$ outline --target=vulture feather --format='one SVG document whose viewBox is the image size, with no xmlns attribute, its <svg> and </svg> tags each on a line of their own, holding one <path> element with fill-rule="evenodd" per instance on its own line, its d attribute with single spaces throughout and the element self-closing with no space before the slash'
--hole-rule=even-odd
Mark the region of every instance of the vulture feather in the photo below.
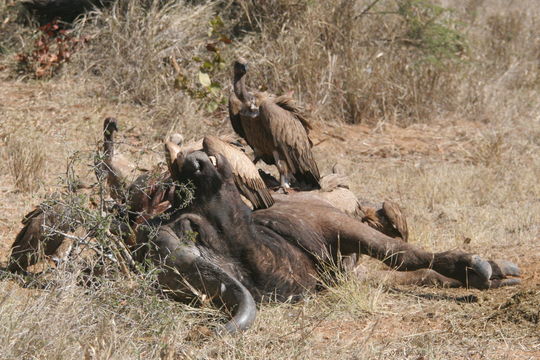
<svg viewBox="0 0 540 360">
<path fill-rule="evenodd" d="M 382 203 L 382 208 L 384 213 L 392 225 L 397 231 L 401 236 L 402 239 L 407 242 L 408 240 L 408 227 L 405 216 L 403 214 L 399 205 L 394 202 L 388 200 Z"/>
<path fill-rule="evenodd" d="M 212 136 L 207 136 L 203 139 L 192 143 L 187 147 L 177 145 L 169 141 L 165 142 L 165 149 L 168 167 L 173 177 L 178 177 L 177 175 L 182 167 L 183 159 L 190 153 L 194 151 L 202 150 L 209 156 L 215 156 L 219 154 L 226 158 L 231 166 L 235 183 L 241 194 L 248 199 L 254 209 L 267 208 L 271 206 L 274 202 L 272 197 L 264 182 L 260 176 L 258 170 L 244 152 L 235 146 L 230 144 L 230 137 L 225 137 L 222 139 Z"/>
<path fill-rule="evenodd" d="M 103 159 L 100 163 L 96 164 L 96 176 L 98 180 L 105 178 L 110 189 L 110 195 L 115 201 L 124 203 L 126 200 L 126 193 L 128 178 L 129 175 L 135 170 L 136 166 L 130 162 L 115 150 L 114 133 L 118 130 L 117 119 L 109 117 L 104 120 L 103 137 L 104 135 L 103 150 Z"/>
<path fill-rule="evenodd" d="M 236 133 L 245 139 L 248 144 L 253 148 L 256 162 L 261 159 L 268 164 L 274 164 L 278 167 L 280 174 L 280 183 L 282 188 L 289 187 L 289 175 L 293 175 L 297 182 L 311 188 L 319 188 L 320 174 L 311 151 L 312 143 L 308 135 L 311 126 L 302 114 L 301 110 L 290 96 L 284 95 L 277 97 L 261 92 L 253 94 L 248 90 L 245 84 L 245 76 L 247 72 L 247 64 L 243 58 L 234 62 L 233 75 L 233 90 L 229 99 L 229 113 L 232 126 Z"/>
<path fill-rule="evenodd" d="M 232 169 L 234 181 L 241 194 L 245 196 L 252 204 L 254 209 L 268 208 L 273 205 L 274 201 L 270 193 L 263 180 L 259 174 L 258 170 L 245 153 L 238 148 L 214 136 L 206 136 L 203 141 L 203 148 L 205 153 L 210 156 L 214 156 L 220 154 L 227 159 Z"/>
<path fill-rule="evenodd" d="M 280 160 L 284 161 L 287 168 L 287 172 L 291 173 L 299 183 L 318 188 L 319 187 L 320 173 L 311 151 L 312 143 L 309 138 L 308 133 L 310 126 L 306 120 L 295 111 L 291 111 L 279 105 L 285 103 L 292 104 L 293 100 L 284 96 L 274 98 L 262 93 L 258 93 L 257 97 L 259 101 L 259 123 L 261 128 L 268 129 L 272 142 L 274 158 L 278 156 Z M 284 170 L 280 169 L 280 176 Z"/>
<path fill-rule="evenodd" d="M 391 237 L 396 238 L 400 238 L 407 243 L 408 239 L 408 228 L 406 219 L 398 204 L 391 201 L 387 200 L 380 204 L 381 203 L 376 204 L 366 201 L 360 201 L 360 212 L 362 221 L 374 228 Z"/>
<path fill-rule="evenodd" d="M 67 198 L 63 198 L 60 194 L 56 194 L 53 198 L 40 204 L 27 214 L 24 217 L 22 221 L 23 227 L 18 233 L 12 246 L 7 270 L 13 272 L 25 272 L 29 266 L 33 265 L 39 262 L 42 254 L 48 257 L 55 254 L 64 240 L 66 234 L 74 231 L 79 225 L 82 219 L 80 209 L 83 200 L 79 197 Z M 78 184 L 72 191 L 85 191 L 91 188 L 88 185 Z"/>
</svg>

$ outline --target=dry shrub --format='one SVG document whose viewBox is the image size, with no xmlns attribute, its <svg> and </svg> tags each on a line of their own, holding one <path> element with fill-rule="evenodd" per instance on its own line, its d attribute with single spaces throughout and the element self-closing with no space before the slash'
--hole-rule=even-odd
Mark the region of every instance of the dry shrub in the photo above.
<svg viewBox="0 0 540 360">
<path fill-rule="evenodd" d="M 36 33 L 34 46 L 30 52 L 24 52 L 17 54 L 17 71 L 22 75 L 29 75 L 35 78 L 47 78 L 51 77 L 59 71 L 64 63 L 69 62 L 72 53 L 82 44 L 87 40 L 74 38 L 69 32 L 62 28 L 57 20 L 39 27 Z"/>
<path fill-rule="evenodd" d="M 41 151 L 40 146 L 33 141 L 25 141 L 14 136 L 10 136 L 6 141 L 5 154 L 7 158 L 9 172 L 13 178 L 15 187 L 18 191 L 25 192 L 32 192 L 38 189 L 45 175 L 46 167 L 46 155 Z"/>
<path fill-rule="evenodd" d="M 483 16 L 477 16 L 474 23 L 469 25 L 468 34 L 471 45 L 471 61 L 466 73 L 467 77 L 460 87 L 460 112 L 468 119 L 488 122 L 497 121 L 508 123 L 517 121 L 522 117 L 536 116 L 539 106 L 536 94 L 540 86 L 540 39 L 537 31 L 540 13 L 535 6 L 531 7 L 535 2 L 524 1 L 509 7 L 503 2 L 481 4 L 476 12 Z"/>
<path fill-rule="evenodd" d="M 431 112 L 452 108 L 455 92 L 455 70 L 459 63 L 459 56 L 465 49 L 465 41 L 457 30 L 457 24 L 449 12 L 426 1 L 405 1 L 397 3 L 390 1 L 341 1 L 337 2 L 314 2 L 306 4 L 304 12 L 279 28 L 261 25 L 263 31 L 246 41 L 247 49 L 258 64 L 259 75 L 252 82 L 265 85 L 277 93 L 293 88 L 305 102 L 311 104 L 315 112 L 322 118 L 328 120 L 345 120 L 353 123 L 387 121 L 398 121 L 404 124 L 413 121 L 424 120 L 432 116 Z"/>
<path fill-rule="evenodd" d="M 4 55 L 8 55 L 12 52 L 21 51 L 22 45 L 24 45 L 20 43 L 31 42 L 32 30 L 25 27 L 18 21 L 21 16 L 21 7 L 19 2 L 12 0 L 0 0 L 0 69 L 9 63 L 8 59 L 4 58 Z"/>
<path fill-rule="evenodd" d="M 199 52 L 206 51 L 204 46 L 208 36 L 209 23 L 214 13 L 211 5 L 190 6 L 180 2 L 165 2 L 157 1 L 118 1 L 110 8 L 95 12 L 80 20 L 77 25 L 77 32 L 88 34 L 92 39 L 88 46 L 78 54 L 73 71 L 82 78 L 98 82 L 102 85 L 100 93 L 96 94 L 122 102 L 130 102 L 146 107 L 146 116 L 160 127 L 160 136 L 174 128 L 187 133 L 198 130 L 206 124 L 195 125 L 189 128 L 185 125 L 194 122 L 203 115 L 198 113 L 199 105 L 174 88 L 175 74 L 174 69 L 169 60 L 172 57 L 185 60 L 182 64 L 196 73 L 193 58 Z"/>
</svg>

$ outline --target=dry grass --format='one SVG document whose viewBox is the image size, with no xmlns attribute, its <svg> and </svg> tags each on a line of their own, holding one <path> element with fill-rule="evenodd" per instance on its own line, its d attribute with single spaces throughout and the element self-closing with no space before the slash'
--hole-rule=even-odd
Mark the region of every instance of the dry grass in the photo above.
<svg viewBox="0 0 540 360">
<path fill-rule="evenodd" d="M 111 8 L 93 13 L 80 20 L 76 28 L 80 34 L 88 34 L 92 39 L 87 47 L 78 53 L 74 62 L 73 70 L 76 74 L 70 73 L 66 76 L 74 76 L 84 81 L 90 80 L 101 85 L 93 94 L 98 97 L 141 105 L 144 110 L 142 116 L 157 129 L 157 135 L 162 136 L 174 130 L 180 131 L 190 137 L 208 128 L 206 123 L 193 123 L 193 119 L 204 118 L 205 114 L 199 110 L 200 105 L 174 87 L 176 73 L 169 59 L 176 58 L 190 71 L 196 71 L 196 63 L 192 59 L 205 51 L 204 47 L 209 39 L 207 33 L 210 21 L 215 13 L 213 5 L 188 6 L 181 2 L 173 2 L 163 5 L 158 1 L 148 1 L 146 5 L 136 1 L 119 1 Z"/>
<path fill-rule="evenodd" d="M 461 33 L 464 48 L 435 62 L 428 56 L 440 50 L 426 42 L 414 45 L 404 42 L 415 16 L 421 20 L 430 14 L 417 9 L 408 19 L 394 12 L 409 1 L 380 0 L 367 14 L 361 14 L 372 1 L 308 1 L 296 0 L 213 2 L 173 2 L 161 8 L 152 1 L 120 1 L 116 7 L 88 15 L 77 23 L 75 33 L 93 37 L 87 46 L 77 51 L 58 76 L 48 81 L 21 81 L 14 72 L 14 55 L 31 45 L 33 30 L 15 22 L 10 0 L 0 0 L 0 138 L 3 144 L 0 168 L 0 263 L 4 261 L 24 214 L 59 186 L 58 178 L 65 177 L 67 159 L 77 151 L 81 160 L 75 170 L 83 181 L 93 182 L 92 159 L 105 116 L 116 116 L 120 122 L 121 151 L 147 168 L 162 160 L 160 140 L 163 135 L 178 130 L 189 138 L 231 131 L 224 107 L 207 112 L 208 97 L 190 97 L 174 86 L 177 75 L 169 59 L 174 56 L 193 89 L 201 89 L 196 78 L 202 62 L 214 56 L 205 46 L 216 38 L 209 34 L 210 22 L 219 13 L 224 21 L 223 31 L 235 41 L 220 48 L 225 64 L 240 53 L 253 62 L 250 83 L 278 93 L 292 89 L 318 120 L 314 133 L 315 155 L 324 174 L 336 160 L 344 164 L 353 180 L 353 190 L 361 197 L 376 200 L 390 198 L 403 205 L 408 217 L 412 242 L 436 252 L 456 247 L 487 256 L 514 260 L 524 269 L 524 288 L 533 304 L 539 304 L 540 262 L 540 130 L 538 9 L 535 1 L 441 0 L 440 5 L 454 10 L 441 13 L 435 23 Z M 196 309 L 167 300 L 156 289 L 152 272 L 128 280 L 114 271 L 91 287 L 80 285 L 81 266 L 68 264 L 42 278 L 23 280 L 9 277 L 0 280 L 0 359 L 38 358 L 145 359 L 321 358 L 528 359 L 539 358 L 538 325 L 526 319 L 519 308 L 506 307 L 502 315 L 499 307 L 521 288 L 488 291 L 438 290 L 411 287 L 394 289 L 345 277 L 321 293 L 298 304 L 262 304 L 254 328 L 239 336 L 196 339 L 193 328 L 222 320 L 220 312 L 206 307 Z M 17 174 L 29 173 L 30 157 L 46 159 L 41 171 L 25 179 L 33 189 L 18 188 L 11 165 L 19 153 Z M 230 70 L 227 66 L 210 73 L 225 94 L 230 81 Z M 477 295 L 477 303 L 458 302 L 458 296 Z M 344 122 L 365 122 L 372 127 L 348 125 Z M 417 39 L 434 39 L 430 32 Z"/>
<path fill-rule="evenodd" d="M 19 139 L 13 136 L 8 138 L 5 142 L 4 156 L 7 160 L 9 171 L 12 177 L 16 189 L 22 192 L 33 192 L 38 189 L 45 175 L 46 169 L 46 155 L 40 150 L 40 144 L 36 143 L 30 139 Z"/>
</svg>

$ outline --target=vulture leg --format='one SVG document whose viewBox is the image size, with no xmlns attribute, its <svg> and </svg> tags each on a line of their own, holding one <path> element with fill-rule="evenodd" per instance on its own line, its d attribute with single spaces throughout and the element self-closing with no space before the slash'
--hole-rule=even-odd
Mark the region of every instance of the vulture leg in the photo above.
<svg viewBox="0 0 540 360">
<path fill-rule="evenodd" d="M 280 189 L 286 194 L 288 193 L 288 189 L 290 189 L 290 187 L 288 169 L 287 165 L 281 160 L 277 151 L 273 151 L 273 155 L 275 162 L 276 165 L 280 174 Z"/>
</svg>

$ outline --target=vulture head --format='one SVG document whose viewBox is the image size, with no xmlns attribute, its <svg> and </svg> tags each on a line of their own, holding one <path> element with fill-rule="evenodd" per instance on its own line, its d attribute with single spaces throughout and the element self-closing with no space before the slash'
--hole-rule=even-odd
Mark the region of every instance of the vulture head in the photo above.
<svg viewBox="0 0 540 360">
<path fill-rule="evenodd" d="M 104 133 L 105 135 L 110 136 L 116 131 L 118 131 L 117 119 L 116 119 L 112 117 L 107 117 L 104 121 Z"/>
<path fill-rule="evenodd" d="M 249 67 L 247 62 L 244 58 L 240 57 L 235 61 L 233 66 L 235 78 L 239 78 L 243 76 L 247 73 Z"/>
<path fill-rule="evenodd" d="M 184 136 L 179 133 L 174 133 L 170 135 L 169 140 L 171 142 L 177 145 L 182 146 L 184 142 Z"/>
</svg>

